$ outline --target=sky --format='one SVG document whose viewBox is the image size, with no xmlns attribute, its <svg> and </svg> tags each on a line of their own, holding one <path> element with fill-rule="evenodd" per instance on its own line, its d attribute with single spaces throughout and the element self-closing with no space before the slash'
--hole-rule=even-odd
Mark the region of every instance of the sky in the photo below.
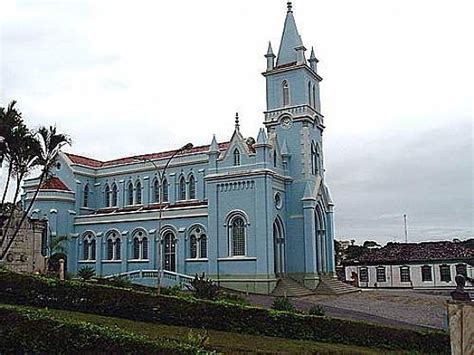
<svg viewBox="0 0 474 355">
<path fill-rule="evenodd" d="M 231 138 L 235 112 L 239 111 L 242 134 L 255 137 L 262 125 L 265 106 L 265 82 L 261 74 L 267 65 L 264 56 L 270 39 L 276 54 L 286 12 L 286 2 L 281 0 L 235 1 L 181 1 L 3 0 L 0 16 L 0 107 L 15 99 L 27 123 L 32 127 L 54 124 L 73 139 L 71 152 L 105 160 L 130 155 L 174 149 L 188 142 L 198 145 L 210 143 L 213 133 L 221 142 Z M 402 0 L 391 1 L 369 0 L 295 0 L 293 4 L 294 15 L 305 47 L 314 46 L 319 61 L 318 72 L 324 79 L 321 85 L 322 112 L 325 117 L 324 145 L 326 180 L 335 202 L 337 239 L 387 241 L 404 241 L 403 214 L 407 214 L 409 241 L 474 238 L 474 167 L 473 158 L 474 48 L 472 44 L 474 1 Z"/>
</svg>

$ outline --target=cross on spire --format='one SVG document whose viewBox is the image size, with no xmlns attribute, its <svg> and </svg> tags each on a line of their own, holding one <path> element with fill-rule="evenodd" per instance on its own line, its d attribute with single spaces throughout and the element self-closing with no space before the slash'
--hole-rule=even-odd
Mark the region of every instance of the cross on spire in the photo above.
<svg viewBox="0 0 474 355">
<path fill-rule="evenodd" d="M 293 2 L 289 1 L 287 3 L 287 10 L 288 8 L 287 12 L 292 12 L 292 3 Z"/>
<path fill-rule="evenodd" d="M 239 124 L 239 116 L 238 112 L 236 112 L 235 119 L 235 129 L 238 130 L 239 130 L 240 125 Z"/>
</svg>

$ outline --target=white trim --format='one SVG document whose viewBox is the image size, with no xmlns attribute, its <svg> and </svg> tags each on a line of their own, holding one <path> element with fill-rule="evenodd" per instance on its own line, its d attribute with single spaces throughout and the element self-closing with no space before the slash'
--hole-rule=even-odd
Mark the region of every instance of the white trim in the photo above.
<svg viewBox="0 0 474 355">
<path fill-rule="evenodd" d="M 207 258 L 186 258 L 185 261 L 188 262 L 207 262 L 210 260 Z"/>
<path fill-rule="evenodd" d="M 96 262 L 95 258 L 94 260 L 78 260 L 78 263 L 96 263 Z"/>
<path fill-rule="evenodd" d="M 102 263 L 110 264 L 115 263 L 120 263 L 123 261 L 120 259 L 116 259 L 112 260 L 104 259 L 106 260 L 101 260 Z"/>
<path fill-rule="evenodd" d="M 220 261 L 256 261 L 257 259 L 257 257 L 243 256 L 233 256 L 229 257 L 221 257 L 216 260 Z"/>
<path fill-rule="evenodd" d="M 148 262 L 151 260 L 147 259 L 128 259 L 129 264 L 130 263 L 135 263 Z"/>
</svg>

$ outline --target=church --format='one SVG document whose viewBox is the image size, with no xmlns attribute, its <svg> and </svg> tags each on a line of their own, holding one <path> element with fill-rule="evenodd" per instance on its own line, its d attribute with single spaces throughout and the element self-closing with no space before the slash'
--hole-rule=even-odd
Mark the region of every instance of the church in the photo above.
<svg viewBox="0 0 474 355">
<path fill-rule="evenodd" d="M 178 281 L 203 273 L 221 286 L 243 291 L 271 294 L 280 280 L 290 278 L 310 289 L 315 289 L 323 276 L 334 276 L 334 219 L 333 204 L 324 176 L 323 142 L 324 120 L 320 105 L 320 83 L 322 79 L 317 70 L 318 61 L 312 48 L 309 58 L 297 28 L 291 3 L 289 1 L 278 53 L 274 54 L 271 43 L 265 55 L 266 68 L 262 75 L 266 81 L 266 107 L 263 126 L 255 140 L 241 135 L 239 118 L 236 114 L 234 132 L 229 132 L 230 140 L 219 142 L 214 135 L 209 145 L 197 146 L 190 144 L 175 150 L 102 161 L 70 153 L 61 153 L 49 179 L 42 185 L 32 212 L 32 218 L 48 220 L 49 238 L 67 236 L 67 268 L 73 273 L 86 266 L 93 267 L 98 276 L 135 275 L 136 281 L 153 284 L 153 277 L 159 274 Z M 24 185 L 24 203 L 32 198 L 38 179 L 28 179 Z"/>
</svg>

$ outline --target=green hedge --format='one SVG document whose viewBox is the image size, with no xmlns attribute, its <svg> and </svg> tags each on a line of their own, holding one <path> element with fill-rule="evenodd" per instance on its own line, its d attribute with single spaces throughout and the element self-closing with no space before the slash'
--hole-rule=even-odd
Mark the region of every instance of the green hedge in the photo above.
<svg viewBox="0 0 474 355">
<path fill-rule="evenodd" d="M 16 274 L 8 272 L 0 272 L 0 300 L 5 303 L 20 304 L 63 309 L 158 323 L 245 333 L 255 335 L 262 335 L 336 343 L 397 350 L 412 350 L 427 353 L 450 353 L 449 337 L 445 331 L 419 331 L 383 326 L 367 323 L 322 317 L 308 316 L 284 312 L 205 301 L 201 301 L 167 296 L 159 296 L 149 293 L 78 282 L 65 282 L 33 276 Z"/>
<path fill-rule="evenodd" d="M 153 340 L 121 330 L 100 326 L 78 321 L 53 319 L 38 311 L 13 309 L 8 307 L 0 307 L 0 353 L 36 353 L 53 354 L 90 353 L 127 354 L 173 353 L 180 354 L 186 353 L 195 354 L 198 350 L 186 344 L 181 344 L 171 341 L 160 341 Z"/>
</svg>

